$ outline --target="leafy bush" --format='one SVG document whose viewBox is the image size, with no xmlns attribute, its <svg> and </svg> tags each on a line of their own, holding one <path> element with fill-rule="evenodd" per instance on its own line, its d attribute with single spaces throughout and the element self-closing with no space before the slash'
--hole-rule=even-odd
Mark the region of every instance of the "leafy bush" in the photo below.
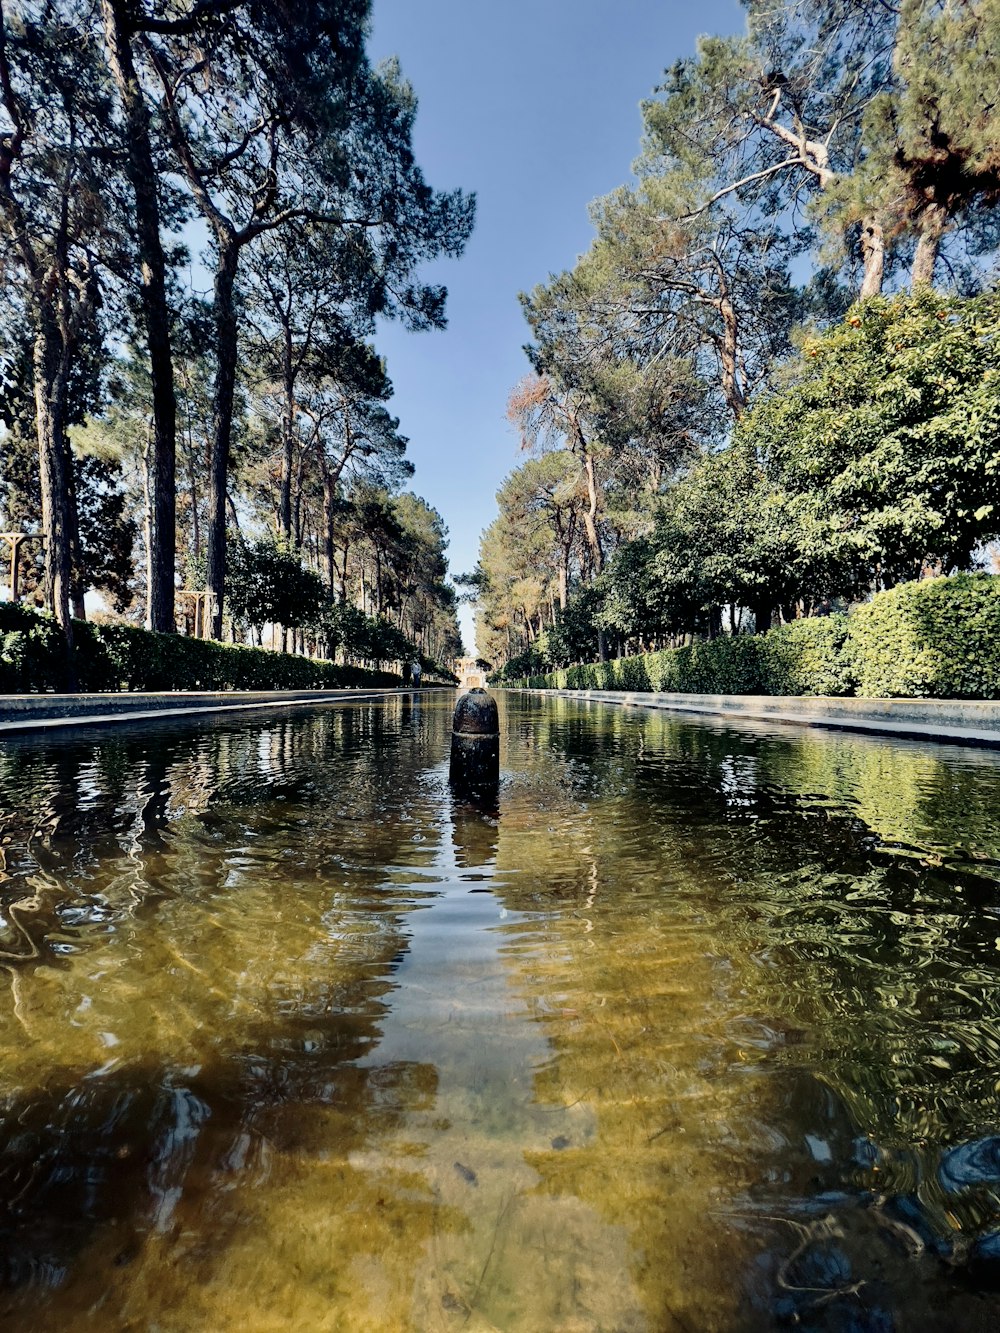
<svg viewBox="0 0 1000 1333">
<path fill-rule="evenodd" d="M 509 660 L 497 673 L 497 679 L 504 680 L 515 680 L 530 676 L 535 676 L 544 671 L 546 660 L 534 646 L 529 646 L 524 652 Z"/>
<path fill-rule="evenodd" d="M 22 692 L 32 689 L 58 689 L 65 674 L 67 665 L 63 638 L 53 617 L 17 603 L 0 603 L 0 691 L 12 693 Z"/>
<path fill-rule="evenodd" d="M 795 621 L 758 636 L 724 637 L 690 646 L 528 677 L 517 683 L 532 688 L 606 689 L 690 693 L 904 697 L 1000 698 L 1000 576 L 958 575 L 901 584 L 880 594 L 848 616 L 837 615 Z"/>
<path fill-rule="evenodd" d="M 261 690 L 326 688 L 399 684 L 398 675 L 258 649 L 153 632 L 126 624 L 102 625 L 74 622 L 74 666 L 80 691 Z M 67 668 L 64 640 L 52 617 L 20 605 L 2 604 L 0 608 L 0 691 L 17 692 L 56 690 L 63 688 Z"/>
<path fill-rule="evenodd" d="M 958 575 L 902 584 L 875 597 L 851 615 L 848 646 L 860 694 L 873 697 L 919 697 L 1000 698 L 1000 578 L 988 575 Z"/>
<path fill-rule="evenodd" d="M 782 695 L 844 696 L 854 693 L 856 681 L 852 655 L 846 648 L 850 622 L 848 616 L 835 614 L 829 616 L 796 620 L 755 638 L 760 656 L 760 693 Z"/>
<path fill-rule="evenodd" d="M 793 538 L 787 559 L 798 568 L 798 593 L 847 593 L 870 587 L 875 576 L 908 579 L 931 557 L 944 569 L 966 568 L 975 549 L 1000 534 L 1000 472 L 997 468 L 997 438 L 1000 431 L 1000 292 L 962 299 L 919 286 L 914 292 L 871 298 L 853 306 L 846 321 L 808 339 L 781 391 L 760 396 L 738 424 L 732 462 L 749 448 L 765 472 L 770 495 L 755 506 L 752 530 L 764 532 L 772 506 Z M 767 575 L 776 603 L 791 600 L 776 585 L 773 569 Z M 727 546 L 715 547 L 729 564 Z M 720 602 L 740 599 L 722 594 Z"/>
<path fill-rule="evenodd" d="M 851 689 L 850 663 L 844 658 L 843 647 L 846 636 L 846 616 L 796 621 L 762 636 L 723 637 L 685 647 L 579 666 L 527 679 L 546 683 L 533 688 L 604 689 L 690 693 L 765 694 L 847 694 Z"/>
<path fill-rule="evenodd" d="M 230 551 L 227 572 L 226 608 L 238 624 L 259 628 L 270 621 L 290 628 L 297 628 L 316 619 L 324 600 L 324 584 L 316 572 L 304 568 L 299 553 L 279 540 L 269 538 L 254 542 L 234 541 Z"/>
</svg>

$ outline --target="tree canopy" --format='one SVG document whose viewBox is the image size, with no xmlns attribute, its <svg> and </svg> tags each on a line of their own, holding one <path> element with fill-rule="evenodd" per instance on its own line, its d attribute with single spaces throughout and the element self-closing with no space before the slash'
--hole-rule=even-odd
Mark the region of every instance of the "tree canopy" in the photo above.
<svg viewBox="0 0 1000 1333">
<path fill-rule="evenodd" d="M 105 587 L 116 606 L 143 605 L 148 625 L 173 632 L 177 609 L 191 628 L 190 603 L 174 604 L 185 571 L 195 572 L 212 634 L 219 638 L 228 608 L 237 623 L 248 623 L 243 591 L 226 600 L 227 567 L 243 576 L 247 551 L 278 550 L 320 578 L 326 600 L 358 599 L 363 614 L 387 615 L 395 608 L 347 569 L 351 547 L 402 582 L 410 555 L 359 532 L 372 487 L 390 508 L 412 472 L 397 420 L 388 409 L 392 381 L 372 342 L 377 317 L 397 319 L 415 331 L 444 325 L 446 289 L 421 275 L 428 261 L 461 254 L 472 227 L 474 199 L 461 191 L 432 189 L 412 148 L 417 99 L 395 60 L 374 66 L 366 54 L 369 0 L 323 0 L 297 9 L 250 0 L 201 0 L 160 6 L 116 0 L 18 0 L 4 7 L 0 51 L 0 371 L 7 445 L 1 479 L 7 520 L 46 532 L 42 594 L 68 636 L 89 587 Z M 202 234 L 212 290 L 204 297 L 187 286 L 188 248 Z M 453 594 L 435 564 L 435 609 L 424 608 L 420 624 L 454 616 Z M 284 601 L 285 630 L 300 626 Z M 38 467 L 24 467 L 33 446 Z"/>
<path fill-rule="evenodd" d="M 563 489 L 533 462 L 516 467 L 498 493 L 499 518 L 483 537 L 479 576 L 480 652 L 498 662 L 533 653 L 554 666 L 605 650 L 771 625 L 773 618 L 809 615 L 920 574 L 969 568 L 997 535 L 996 255 L 1000 236 L 995 90 L 1000 80 L 1000 2 L 859 5 L 840 0 L 748 0 L 745 34 L 701 39 L 694 54 L 674 65 L 643 106 L 644 131 L 631 181 L 590 206 L 595 240 L 577 263 L 520 298 L 533 339 L 526 350 L 534 373 L 511 394 L 511 414 L 532 452 L 548 452 Z"/>
</svg>

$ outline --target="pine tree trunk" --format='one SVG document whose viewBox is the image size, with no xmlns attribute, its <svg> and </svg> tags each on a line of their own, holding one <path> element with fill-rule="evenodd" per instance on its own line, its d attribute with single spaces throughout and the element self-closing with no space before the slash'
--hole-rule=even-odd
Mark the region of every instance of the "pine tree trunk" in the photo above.
<svg viewBox="0 0 1000 1333">
<path fill-rule="evenodd" d="M 197 477 L 193 450 L 189 445 L 188 456 L 188 479 L 191 498 L 191 547 L 193 558 L 197 561 L 201 553 L 201 539 L 197 487 Z"/>
<path fill-rule="evenodd" d="M 68 473 L 64 437 L 66 379 L 61 354 L 61 341 L 51 308 L 43 307 L 39 313 L 39 327 L 32 350 L 43 530 L 45 535 L 45 600 L 66 637 L 68 646 L 72 648 L 72 622 L 70 605 L 72 593 L 72 552 L 71 479 Z"/>
<path fill-rule="evenodd" d="M 152 630 L 175 632 L 176 502 L 176 405 L 166 279 L 166 266 L 160 230 L 158 176 L 153 159 L 148 108 L 136 71 L 131 48 L 127 6 L 124 0 L 101 0 L 108 59 L 125 113 L 126 167 L 135 202 L 136 237 L 140 264 L 140 295 L 150 361 L 153 416 L 153 437 L 151 474 L 149 575 L 147 593 L 147 621 Z"/>
<path fill-rule="evenodd" d="M 598 492 L 595 470 L 592 456 L 587 452 L 584 458 L 584 466 L 587 485 L 588 506 L 583 514 L 586 535 L 591 551 L 594 578 L 602 572 L 604 560 L 602 546 L 597 526 Z"/>
<path fill-rule="evenodd" d="M 863 279 L 859 295 L 860 299 L 880 294 L 882 290 L 884 272 L 885 252 L 884 232 L 881 224 L 874 216 L 862 220 L 861 237 L 861 246 L 863 265 Z"/>
<path fill-rule="evenodd" d="M 280 530 L 286 541 L 291 541 L 292 531 L 292 478 L 294 431 L 294 379 L 292 371 L 292 353 L 290 332 L 287 326 L 284 331 L 283 370 L 284 406 L 282 422 L 282 466 L 280 484 L 279 519 Z"/>
<path fill-rule="evenodd" d="M 736 312 L 728 293 L 728 288 L 724 287 L 723 294 L 718 306 L 719 312 L 723 322 L 723 334 L 720 346 L 720 354 L 723 394 L 735 420 L 739 420 L 745 408 L 745 397 L 739 381 L 738 364 L 738 322 Z"/>
<path fill-rule="evenodd" d="M 86 621 L 85 595 L 87 580 L 79 523 L 79 513 L 74 462 L 69 441 L 64 430 L 60 440 L 63 456 L 63 468 L 68 479 L 69 492 L 67 510 L 68 514 L 71 572 L 71 609 L 73 618 L 80 621 Z"/>
<path fill-rule="evenodd" d="M 221 246 L 214 287 L 214 306 L 216 341 L 216 370 L 213 407 L 213 423 L 209 471 L 209 507 L 206 544 L 207 556 L 206 586 L 210 594 L 211 638 L 221 639 L 226 561 L 226 499 L 237 359 L 237 329 L 235 305 L 235 280 L 239 250 L 236 244 Z"/>
<path fill-rule="evenodd" d="M 291 512 L 291 526 L 290 537 L 296 550 L 300 551 L 304 541 L 303 522 L 302 518 L 304 458 L 300 455 L 292 490 L 293 500 Z"/>
<path fill-rule="evenodd" d="M 333 492 L 328 480 L 324 486 L 323 512 L 324 534 L 323 539 L 328 588 L 330 599 L 334 601 L 336 589 L 336 577 L 337 573 L 335 555 L 335 545 L 333 525 Z"/>
<path fill-rule="evenodd" d="M 920 215 L 920 229 L 911 272 L 911 285 L 914 290 L 920 286 L 932 286 L 935 267 L 945 226 L 946 216 L 943 208 L 935 204 L 931 204 Z"/>
</svg>

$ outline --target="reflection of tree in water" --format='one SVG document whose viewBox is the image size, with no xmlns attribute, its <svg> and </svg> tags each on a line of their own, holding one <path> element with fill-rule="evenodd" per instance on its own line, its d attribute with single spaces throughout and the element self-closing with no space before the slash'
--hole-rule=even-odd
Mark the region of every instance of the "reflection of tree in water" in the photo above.
<svg viewBox="0 0 1000 1333">
<path fill-rule="evenodd" d="M 378 1180 L 348 1164 L 373 1122 L 386 1122 L 433 1093 L 435 1070 L 413 1063 L 365 1072 L 355 1062 L 377 1041 L 394 960 L 405 950 L 398 899 L 385 867 L 432 860 L 436 825 L 419 785 L 428 760 L 425 740 L 402 732 L 390 708 L 379 718 L 362 709 L 171 733 L 117 732 L 112 739 L 4 756 L 2 779 L 7 860 L 4 900 L 9 907 L 44 883 L 28 927 L 32 956 L 10 961 L 22 1024 L 0 1027 L 0 1090 L 5 1134 L 0 1169 L 9 1318 L 37 1328 L 38 1300 L 71 1321 L 105 1291 L 104 1311 L 132 1309 L 143 1327 L 163 1300 L 163 1265 L 184 1264 L 185 1281 L 225 1282 L 226 1258 L 239 1250 L 243 1289 L 250 1265 L 266 1264 L 277 1281 L 320 1191 L 340 1201 L 329 1220 L 330 1244 L 350 1253 L 355 1212 L 375 1233 L 401 1225 L 395 1192 L 380 1200 Z M 326 1271 L 302 1280 L 302 1327 L 321 1327 L 319 1298 Z M 184 1327 L 217 1327 L 210 1306 L 184 1297 Z M 280 1186 L 265 1198 L 303 1214 L 272 1218 L 256 1187 L 267 1180 Z M 370 752 L 382 743 L 397 750 L 392 768 Z M 406 1225 L 419 1232 L 420 1205 L 409 1205 Z M 336 1276 L 348 1288 L 357 1275 Z"/>
<path fill-rule="evenodd" d="M 602 714 L 597 727 L 573 704 L 538 714 L 529 702 L 523 731 L 574 775 L 589 771 L 582 812 L 555 821 L 548 840 L 533 835 L 501 859 L 537 869 L 503 884 L 503 899 L 514 908 L 552 906 L 549 930 L 559 939 L 536 991 L 561 993 L 578 1013 L 567 1023 L 550 1097 L 601 1086 L 600 1025 L 621 1069 L 613 1083 L 618 1095 L 654 1106 L 658 1040 L 666 1085 L 699 1068 L 721 1084 L 695 1093 L 706 1117 L 698 1152 L 735 1155 L 729 1174 L 755 1228 L 767 1230 L 764 1215 L 786 1216 L 773 1237 L 772 1297 L 799 1319 L 823 1293 L 808 1293 L 807 1270 L 828 1266 L 829 1288 L 881 1318 L 876 1269 L 919 1327 L 933 1327 L 957 1289 L 948 1281 L 915 1301 L 908 1292 L 915 1275 L 940 1277 L 940 1255 L 978 1280 L 1000 1261 L 1000 1152 L 994 1151 L 1000 1116 L 996 1086 L 1000 1007 L 995 948 L 997 888 L 981 874 L 1000 862 L 999 771 L 995 758 L 840 737 L 778 739 L 690 725 L 651 712 Z M 588 930 L 610 933 L 623 960 L 618 978 L 592 950 Z M 981 1296 L 962 1288 L 967 1327 L 980 1327 Z M 840 1239 L 822 1225 L 831 1211 L 845 1215 Z M 584 901 L 586 884 L 597 875 L 597 901 Z M 633 907 L 624 911 L 620 885 L 628 884 Z M 948 1165 L 957 1160 L 965 1173 L 956 1185 Z M 690 1151 L 692 1125 L 677 1115 Z M 685 1043 L 702 1042 L 702 1060 Z"/>
<path fill-rule="evenodd" d="M 41 1297 L 52 1319 L 69 1320 L 96 1304 L 105 1310 L 103 1327 L 124 1327 L 134 1318 L 142 1328 L 164 1307 L 165 1266 L 184 1264 L 181 1327 L 215 1327 L 209 1291 L 199 1318 L 198 1283 L 224 1280 L 229 1252 L 250 1249 L 275 1277 L 292 1262 L 307 1216 L 295 1219 L 280 1212 L 284 1192 L 297 1193 L 310 1172 L 320 1177 L 300 1202 L 314 1207 L 317 1189 L 330 1193 L 330 1242 L 346 1255 L 356 1250 L 356 1214 L 391 1233 L 395 1222 L 391 1191 L 349 1165 L 350 1155 L 364 1149 L 373 1120 L 387 1133 L 392 1121 L 434 1095 L 434 1070 L 417 1066 L 381 1068 L 376 1078 L 352 1062 L 377 1038 L 377 1008 L 366 1021 L 338 1025 L 335 1011 L 314 1017 L 306 1038 L 294 1023 L 286 1033 L 269 1029 L 266 1045 L 217 1049 L 204 1064 L 183 1068 L 139 1062 L 83 1083 L 55 1084 L 4 1100 L 5 1122 L 16 1127 L 0 1157 L 2 1263 L 0 1304 L 7 1327 L 36 1328 Z M 407 1226 L 418 1240 L 420 1209 L 411 1203 L 405 1210 Z M 266 1186 L 280 1207 L 273 1219 L 258 1192 Z M 302 1274 L 304 1305 L 317 1297 L 307 1271 Z M 338 1274 L 335 1259 L 326 1275 L 349 1285 L 351 1274 Z M 245 1255 L 235 1262 L 245 1284 L 250 1272 Z M 296 1257 L 308 1267 L 317 1257 L 307 1249 Z"/>
<path fill-rule="evenodd" d="M 67 747 L 6 747 L 0 759 L 7 865 L 1 904 L 40 894 L 43 906 L 13 910 L 36 953 L 18 963 L 20 1022 L 0 1026 L 0 1092 L 5 1104 L 0 1180 L 12 1326 L 82 1327 L 331 1327 L 512 1328 L 771 1328 L 784 1317 L 806 1328 L 883 1328 L 892 1310 L 911 1328 L 986 1327 L 977 1286 L 989 1252 L 961 1253 L 952 1236 L 988 1236 L 996 1203 L 994 888 L 987 878 L 999 838 L 990 828 L 993 761 L 949 758 L 936 777 L 925 750 L 834 737 L 778 739 L 680 724 L 664 716 L 511 705 L 500 818 L 449 801 L 443 775 L 449 710 L 363 707 L 158 733 L 147 727 Z M 970 1279 L 959 1289 L 937 1247 Z"/>
<path fill-rule="evenodd" d="M 43 957 L 48 965 L 59 965 L 51 937 L 64 932 L 67 951 L 84 938 L 78 932 L 136 912 L 162 895 L 226 879 L 231 872 L 218 835 L 244 832 L 251 839 L 282 828 L 291 802 L 320 806 L 351 827 L 380 822 L 379 836 L 389 845 L 397 838 L 396 825 L 378 821 L 378 806 L 390 783 L 384 752 L 400 727 L 391 710 L 368 708 L 328 709 L 304 721 L 288 717 L 235 727 L 194 722 L 187 727 L 118 729 L 99 737 L 52 744 L 24 741 L 6 742 L 0 756 L 0 912 L 13 903 L 15 912 L 0 923 L 1 962 Z M 240 809 L 249 815 L 241 829 Z M 194 864 L 204 852 L 208 864 Z"/>
</svg>

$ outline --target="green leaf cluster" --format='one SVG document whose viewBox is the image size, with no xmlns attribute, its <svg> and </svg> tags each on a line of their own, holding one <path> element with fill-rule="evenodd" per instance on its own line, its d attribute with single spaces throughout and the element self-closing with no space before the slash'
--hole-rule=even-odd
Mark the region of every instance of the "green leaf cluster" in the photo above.
<svg viewBox="0 0 1000 1333">
<path fill-rule="evenodd" d="M 928 564 L 945 572 L 968 565 L 977 546 L 1000 532 L 1000 297 L 996 293 L 962 301 L 927 289 L 890 299 L 873 298 L 854 307 L 845 322 L 806 343 L 788 386 L 759 402 L 738 427 L 735 443 L 754 449 L 767 472 L 774 498 L 795 538 L 799 562 L 824 573 L 823 593 L 858 592 L 915 577 Z"/>
</svg>

